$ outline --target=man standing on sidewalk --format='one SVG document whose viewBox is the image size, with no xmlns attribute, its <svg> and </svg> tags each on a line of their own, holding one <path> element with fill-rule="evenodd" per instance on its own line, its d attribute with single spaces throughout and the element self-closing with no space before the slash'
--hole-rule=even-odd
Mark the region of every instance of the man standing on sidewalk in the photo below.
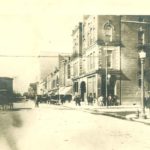
<svg viewBox="0 0 150 150">
<path fill-rule="evenodd" d="M 76 103 L 76 105 L 82 106 L 81 105 L 81 98 L 79 94 L 76 94 L 74 99 Z"/>
</svg>

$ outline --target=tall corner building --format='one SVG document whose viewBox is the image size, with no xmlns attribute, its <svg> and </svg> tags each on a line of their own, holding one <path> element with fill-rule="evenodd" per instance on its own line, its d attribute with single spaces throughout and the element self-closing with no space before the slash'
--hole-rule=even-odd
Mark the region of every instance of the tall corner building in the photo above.
<svg viewBox="0 0 150 150">
<path fill-rule="evenodd" d="M 73 57 L 72 62 L 73 73 L 72 71 L 73 89 L 74 93 L 80 93 L 83 101 L 87 101 L 87 96 L 91 93 L 96 99 L 101 95 L 105 96 L 112 95 L 117 95 L 119 100 L 121 104 L 139 104 L 140 102 L 141 73 L 141 65 L 139 56 L 139 52 L 143 49 L 146 53 L 146 57 L 144 61 L 144 88 L 147 93 L 150 91 L 150 51 L 150 16 L 134 15 L 95 15 L 87 15 L 83 17 L 82 23 L 79 23 L 75 28 L 72 35 L 73 41 Z"/>
</svg>

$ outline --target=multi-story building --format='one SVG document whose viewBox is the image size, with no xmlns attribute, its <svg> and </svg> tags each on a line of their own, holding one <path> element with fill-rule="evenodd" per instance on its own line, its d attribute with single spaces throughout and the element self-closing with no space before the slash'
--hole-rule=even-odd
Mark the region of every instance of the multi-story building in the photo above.
<svg viewBox="0 0 150 150">
<path fill-rule="evenodd" d="M 105 45 L 106 40 L 108 42 L 116 41 L 116 38 L 112 39 L 112 38 L 109 32 L 107 28 L 110 27 L 112 31 L 113 25 L 112 26 L 110 20 L 105 17 L 107 16 L 103 16 L 103 18 L 99 16 L 85 16 L 84 15 L 83 20 L 82 28 L 79 26 L 74 32 L 73 36 L 77 37 L 76 35 L 79 31 L 81 36 L 77 36 L 80 38 L 78 41 L 82 40 L 82 44 L 79 45 L 82 47 L 78 47 L 79 55 L 79 57 L 74 59 L 73 62 L 73 69 L 74 75 L 73 79 L 74 83 L 74 91 L 80 93 L 83 101 L 91 92 L 95 98 L 96 98 L 101 95 L 105 95 L 105 83 L 104 85 L 105 77 L 105 73 L 104 68 L 106 68 L 105 60 L 105 56 L 106 48 L 110 48 L 107 51 L 108 55 L 107 60 L 107 68 L 110 67 L 114 67 L 114 71 L 119 70 L 119 62 L 113 64 L 115 66 L 112 66 L 112 55 L 115 57 L 115 53 L 119 54 L 119 49 L 118 45 Z M 104 26 L 104 28 L 102 31 L 102 26 Z M 116 20 L 113 21 L 116 23 Z M 106 34 L 106 36 L 103 35 Z M 82 50 L 79 49 L 82 48 Z M 115 19 L 117 18 L 112 18 Z"/>
<path fill-rule="evenodd" d="M 82 67 L 82 23 L 79 23 L 72 32 L 73 44 L 73 53 L 71 59 L 71 75 L 73 82 L 73 92 L 74 94 L 79 92 L 79 83 L 78 78 L 79 78 Z"/>
<path fill-rule="evenodd" d="M 150 89 L 149 74 L 149 70 L 148 72 L 150 65 L 149 61 L 150 59 L 149 50 L 150 36 L 150 16 L 120 16 L 121 28 L 121 40 L 122 44 L 121 51 L 121 60 L 120 62 L 121 66 L 121 70 L 124 75 L 126 79 L 127 80 L 121 80 L 121 95 L 122 101 L 123 103 L 135 101 L 139 101 L 140 97 L 140 93 L 141 79 L 141 75 L 140 66 L 141 66 L 139 57 L 138 53 L 143 49 L 147 54 L 147 56 L 145 60 L 145 69 L 144 73 L 145 87 L 145 91 L 149 91 Z"/>
<path fill-rule="evenodd" d="M 49 87 L 48 91 L 50 94 L 53 93 L 58 93 L 59 87 L 59 69 L 57 68 L 53 71 L 55 72 L 53 72 L 49 75 L 51 76 L 49 81 L 48 84 L 50 84 Z"/>
<path fill-rule="evenodd" d="M 138 103 L 140 99 L 140 95 L 138 93 L 140 86 L 140 81 L 139 77 L 140 71 L 140 65 L 139 60 L 138 53 L 141 47 L 147 52 L 146 64 L 146 68 L 149 68 L 149 51 L 150 27 L 150 16 L 125 16 L 103 15 L 99 16 L 83 16 L 83 23 L 79 23 L 79 25 L 73 31 L 73 59 L 71 63 L 73 68 L 73 85 L 74 93 L 78 91 L 81 95 L 83 102 L 91 92 L 96 99 L 101 95 L 105 96 L 112 95 L 117 95 L 120 100 L 120 103 L 124 104 L 131 103 L 129 104 Z M 150 87 L 148 75 L 150 70 L 145 71 L 145 88 L 148 92 Z M 82 41 L 81 43 L 78 41 Z"/>
<path fill-rule="evenodd" d="M 63 54 L 59 55 L 59 85 L 60 89 L 59 92 L 61 95 L 72 94 L 72 87 L 71 72 L 70 57 L 70 55 L 68 54 Z"/>
</svg>

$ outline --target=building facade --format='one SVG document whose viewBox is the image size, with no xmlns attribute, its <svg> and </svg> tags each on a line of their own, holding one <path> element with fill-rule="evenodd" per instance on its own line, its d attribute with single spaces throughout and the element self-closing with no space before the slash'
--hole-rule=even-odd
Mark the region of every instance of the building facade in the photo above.
<svg viewBox="0 0 150 150">
<path fill-rule="evenodd" d="M 72 93 L 72 87 L 71 72 L 71 68 L 70 59 L 70 55 L 68 54 L 63 54 L 59 55 L 59 86 L 60 90 L 59 91 L 60 95 L 71 95 Z"/>
<path fill-rule="evenodd" d="M 124 16 L 104 15 L 99 16 L 83 16 L 83 24 L 79 23 L 78 27 L 73 30 L 73 52 L 74 56 L 71 62 L 73 70 L 73 74 L 72 78 L 73 82 L 73 89 L 74 93 L 80 93 L 83 101 L 87 101 L 87 96 L 91 93 L 93 97 L 97 98 L 101 95 L 105 96 L 112 95 L 117 95 L 120 101 L 120 104 L 130 104 L 139 103 L 140 101 L 139 88 L 140 90 L 140 61 L 138 56 L 138 52 L 143 48 L 147 53 L 147 57 L 145 61 L 146 68 L 145 71 L 145 90 L 149 92 L 149 56 L 150 16 Z M 76 42 L 76 45 L 74 42 L 76 41 L 83 41 L 80 44 Z"/>
<path fill-rule="evenodd" d="M 145 84 L 145 91 L 147 92 L 150 90 L 149 85 L 150 87 L 149 76 L 149 72 L 150 62 L 149 64 L 150 57 L 149 53 L 150 49 L 149 45 L 150 41 L 150 16 L 121 16 L 121 40 L 122 44 L 121 51 L 121 69 L 127 79 L 121 81 L 121 93 L 122 99 L 124 103 L 127 103 L 134 100 L 135 102 L 140 101 L 140 94 L 141 78 L 141 74 L 140 70 L 141 66 L 140 62 L 139 55 L 138 56 L 139 51 L 143 50 L 146 52 L 147 56 L 145 60 L 144 80 Z"/>
<path fill-rule="evenodd" d="M 118 98 L 120 104 L 140 104 L 141 72 L 141 65 L 139 56 L 139 52 L 142 50 L 146 52 L 146 57 L 144 61 L 144 88 L 146 95 L 150 90 L 150 43 L 150 16 L 122 15 L 123 16 L 117 15 L 87 15 L 83 16 L 83 20 L 76 26 L 72 32 L 73 49 L 72 56 L 66 55 L 58 55 L 58 69 L 56 69 L 47 76 L 46 88 L 48 93 L 54 92 L 56 94 L 65 94 L 69 91 L 70 94 L 74 94 L 78 93 L 81 95 L 82 101 L 87 102 L 88 95 L 92 94 L 95 99 L 102 95 L 107 98 L 110 95 L 114 96 L 115 94 Z"/>
</svg>

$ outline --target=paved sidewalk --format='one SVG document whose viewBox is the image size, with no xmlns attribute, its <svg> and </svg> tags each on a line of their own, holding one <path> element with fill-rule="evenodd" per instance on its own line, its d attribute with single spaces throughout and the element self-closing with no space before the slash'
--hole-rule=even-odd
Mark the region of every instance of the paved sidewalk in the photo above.
<svg viewBox="0 0 150 150">
<path fill-rule="evenodd" d="M 73 101 L 69 103 L 67 102 L 64 104 L 62 104 L 66 107 L 69 107 L 75 109 L 89 112 L 93 114 L 98 114 L 114 117 L 122 119 L 131 120 L 129 121 L 134 121 L 142 123 L 149 125 L 150 125 L 150 111 L 147 109 L 145 109 L 145 113 L 147 117 L 146 119 L 145 119 L 141 117 L 139 112 L 140 110 L 140 106 L 138 105 L 129 105 L 113 106 L 108 106 L 110 107 L 104 106 L 99 106 L 96 104 L 92 105 L 94 106 L 88 105 L 82 102 L 81 105 L 82 106 L 76 106 L 74 101 Z M 138 116 L 139 114 L 139 118 Z"/>
</svg>

